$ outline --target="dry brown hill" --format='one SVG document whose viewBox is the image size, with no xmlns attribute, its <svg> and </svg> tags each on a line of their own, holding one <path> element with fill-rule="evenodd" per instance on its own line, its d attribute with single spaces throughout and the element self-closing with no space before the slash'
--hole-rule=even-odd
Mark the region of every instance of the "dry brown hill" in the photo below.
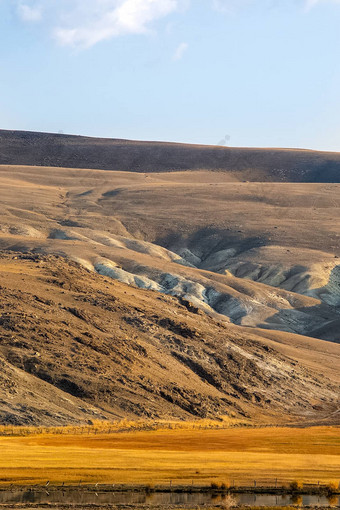
<svg viewBox="0 0 340 510">
<path fill-rule="evenodd" d="M 63 255 L 93 271 L 136 286 L 186 298 L 211 315 L 242 326 L 268 328 L 317 337 L 340 342 L 339 332 L 335 325 L 339 318 L 340 292 L 339 282 L 340 229 L 338 184 L 274 183 L 257 183 L 229 182 L 227 174 L 212 172 L 188 172 L 141 174 L 126 172 L 18 167 L 0 167 L 0 195 L 2 206 L 0 213 L 0 248 Z"/>
<path fill-rule="evenodd" d="M 270 334 L 270 340 L 260 337 L 257 333 L 216 321 L 194 307 L 187 301 L 131 287 L 100 276 L 60 257 L 3 253 L 0 258 L 0 355 L 2 364 L 0 394 L 0 422 L 16 424 L 58 424 L 121 417 L 176 419 L 227 416 L 252 419 L 259 423 L 306 422 L 336 422 L 338 417 L 339 351 L 336 344 L 328 344 L 326 357 L 322 341 L 302 339 L 301 344 L 291 336 L 287 352 L 285 336 Z"/>
<path fill-rule="evenodd" d="M 0 161 L 33 163 L 37 166 L 0 165 L 0 354 L 3 367 L 0 388 L 0 414 L 1 422 L 54 424 L 117 417 L 181 418 L 228 415 L 262 422 L 339 423 L 340 332 L 340 234 L 339 155 L 304 151 L 250 150 L 102 140 L 27 133 L 0 132 Z M 67 162 L 75 167 L 94 166 L 106 169 L 56 168 Z M 47 161 L 52 167 L 38 166 Z"/>
<path fill-rule="evenodd" d="M 107 139 L 57 134 L 0 130 L 0 164 L 65 167 L 74 168 L 89 168 L 138 172 L 161 172 L 187 170 L 221 170 L 229 172 L 234 176 L 251 181 L 306 182 L 340 182 L 340 155 L 337 153 L 290 149 L 264 149 L 236 148 L 157 142 L 144 142 L 114 139 Z"/>
</svg>

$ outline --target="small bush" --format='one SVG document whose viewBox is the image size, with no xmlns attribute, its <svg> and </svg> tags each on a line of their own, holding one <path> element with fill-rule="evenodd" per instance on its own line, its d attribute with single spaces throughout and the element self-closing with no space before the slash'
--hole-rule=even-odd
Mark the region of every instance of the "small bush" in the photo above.
<svg viewBox="0 0 340 510">
<path fill-rule="evenodd" d="M 153 484 L 150 483 L 145 486 L 145 492 L 148 494 L 152 494 L 150 493 L 154 492 L 155 489 Z"/>
<path fill-rule="evenodd" d="M 290 490 L 294 491 L 298 491 L 302 489 L 303 489 L 303 483 L 302 481 L 294 480 L 296 481 L 292 481 L 289 486 Z"/>
<path fill-rule="evenodd" d="M 326 486 L 326 490 L 328 494 L 333 494 L 337 492 L 338 490 L 338 485 L 334 482 L 329 482 Z"/>
<path fill-rule="evenodd" d="M 219 488 L 219 487 L 218 483 L 214 482 L 211 482 L 210 486 L 212 490 L 218 490 Z"/>
</svg>

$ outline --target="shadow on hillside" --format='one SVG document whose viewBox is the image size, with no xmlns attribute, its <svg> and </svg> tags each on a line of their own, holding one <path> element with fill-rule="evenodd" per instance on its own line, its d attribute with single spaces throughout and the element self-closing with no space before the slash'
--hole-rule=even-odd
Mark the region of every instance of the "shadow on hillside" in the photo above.
<svg viewBox="0 0 340 510">
<path fill-rule="evenodd" d="M 246 251 L 266 245 L 270 243 L 269 239 L 265 236 L 247 237 L 243 230 L 236 231 L 235 229 L 220 229 L 211 226 L 200 229 L 195 232 L 191 235 L 187 237 L 176 231 L 162 237 L 158 237 L 153 243 L 173 251 L 179 253 L 181 249 L 185 248 L 189 250 L 203 262 L 210 256 L 217 252 L 228 249 L 234 249 L 239 254 Z"/>
<path fill-rule="evenodd" d="M 336 343 L 340 343 L 340 265 L 336 265 L 332 270 L 327 285 L 313 290 L 313 295 L 318 297 L 321 301 L 321 304 L 311 307 L 302 307 L 294 309 L 282 309 L 272 316 L 267 319 L 263 324 L 257 326 L 264 329 L 279 329 L 285 331 L 296 333 Z M 291 322 L 291 329 L 285 326 Z"/>
</svg>

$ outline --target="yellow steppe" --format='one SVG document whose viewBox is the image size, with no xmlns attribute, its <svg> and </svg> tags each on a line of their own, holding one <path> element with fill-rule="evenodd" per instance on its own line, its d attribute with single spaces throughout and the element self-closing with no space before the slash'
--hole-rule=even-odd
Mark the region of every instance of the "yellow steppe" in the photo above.
<svg viewBox="0 0 340 510">
<path fill-rule="evenodd" d="M 165 430 L 129 432 L 94 435 L 61 435 L 43 434 L 24 437 L 0 437 L 0 483 L 32 484 L 45 482 L 56 483 L 88 483 L 167 484 L 171 480 L 176 484 L 208 484 L 214 481 L 247 485 L 257 480 L 259 484 L 272 484 L 277 477 L 279 483 L 283 484 L 293 480 L 300 480 L 306 483 L 320 483 L 338 482 L 340 478 L 340 427 L 314 427 L 305 429 L 293 428 L 264 428 L 260 429 L 236 428 L 221 430 Z"/>
</svg>

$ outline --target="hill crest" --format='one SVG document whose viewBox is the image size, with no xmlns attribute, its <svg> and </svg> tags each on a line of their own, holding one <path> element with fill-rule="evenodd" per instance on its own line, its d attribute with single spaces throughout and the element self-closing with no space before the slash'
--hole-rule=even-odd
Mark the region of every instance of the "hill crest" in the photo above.
<svg viewBox="0 0 340 510">
<path fill-rule="evenodd" d="M 0 130 L 0 164 L 98 169 L 128 171 L 147 173 L 190 170 L 209 170 L 230 172 L 235 180 L 289 182 L 340 182 L 340 153 L 322 152 L 302 149 L 254 148 L 245 148 L 182 144 L 178 143 L 123 140 L 123 139 L 94 138 L 82 136 L 22 131 L 14 131 Z"/>
</svg>

